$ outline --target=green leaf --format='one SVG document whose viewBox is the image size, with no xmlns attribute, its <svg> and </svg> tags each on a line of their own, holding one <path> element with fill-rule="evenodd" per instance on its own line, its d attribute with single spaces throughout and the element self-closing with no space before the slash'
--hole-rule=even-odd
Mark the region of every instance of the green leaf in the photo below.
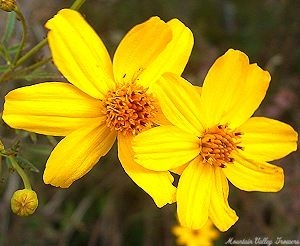
<svg viewBox="0 0 300 246">
<path fill-rule="evenodd" d="M 8 69 L 8 67 L 6 66 L 0 66 L 0 73 L 3 73 L 7 71 Z"/>
<path fill-rule="evenodd" d="M 15 157 L 15 158 L 17 162 L 22 168 L 30 171 L 33 172 L 39 173 L 39 171 L 31 162 L 24 158 L 20 156 L 19 156 Z"/>
<path fill-rule="evenodd" d="M 15 45 L 13 46 L 8 48 L 7 51 L 7 52 L 11 55 L 15 54 L 18 50 L 20 46 L 20 44 Z"/>
<path fill-rule="evenodd" d="M 5 163 L 7 167 L 10 172 L 14 171 L 14 167 L 13 169 L 11 161 L 9 158 L 5 158 Z"/>
<path fill-rule="evenodd" d="M 25 144 L 23 145 L 24 149 L 26 146 L 26 156 L 37 156 L 48 157 L 53 149 L 53 146 L 47 145 L 28 144 L 27 144 Z M 22 154 L 25 155 L 25 153 Z"/>
<path fill-rule="evenodd" d="M 29 132 L 29 136 L 32 142 L 36 143 L 37 141 L 37 134 L 33 132 Z"/>
<path fill-rule="evenodd" d="M 1 40 L 2 43 L 9 43 L 9 39 L 10 39 L 14 29 L 16 21 L 16 13 L 14 12 L 10 12 L 8 15 L 8 19 L 6 25 L 5 31 L 3 36 Z"/>
<path fill-rule="evenodd" d="M 7 64 L 7 63 L 10 59 L 8 51 L 7 51 L 5 46 L 1 43 L 0 44 L 0 55 L 4 60 L 6 64 Z"/>
</svg>

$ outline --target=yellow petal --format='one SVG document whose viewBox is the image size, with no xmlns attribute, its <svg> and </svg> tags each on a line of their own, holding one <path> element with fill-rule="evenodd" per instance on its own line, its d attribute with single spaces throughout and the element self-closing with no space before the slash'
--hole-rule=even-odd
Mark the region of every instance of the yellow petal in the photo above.
<svg viewBox="0 0 300 246">
<path fill-rule="evenodd" d="M 134 138 L 133 143 L 133 149 L 135 153 L 135 159 L 137 163 L 148 169 L 158 171 L 166 171 L 180 166 L 185 164 L 190 161 L 194 158 L 199 155 L 199 139 L 195 136 L 183 131 L 176 127 L 172 126 L 159 126 L 143 132 L 139 134 Z"/>
<path fill-rule="evenodd" d="M 238 219 L 238 218 L 234 210 L 231 209 L 228 203 L 228 195 L 229 191 L 228 182 L 224 174 L 223 173 L 221 168 L 214 168 L 214 172 L 215 182 L 212 187 L 211 194 L 211 203 L 209 211 L 209 216 L 213 222 L 220 231 L 225 231 L 229 229 Z"/>
<path fill-rule="evenodd" d="M 228 164 L 223 170 L 223 171 L 232 184 L 242 190 L 249 191 L 275 192 L 276 192 L 282 189 L 284 182 L 284 176 L 282 168 L 262 161 L 256 161 L 247 159 L 239 154 L 236 153 L 231 156 L 236 160 L 232 164 Z"/>
<path fill-rule="evenodd" d="M 178 185 L 177 194 L 177 208 L 178 218 L 182 226 L 184 226 L 193 229 L 199 229 L 205 225 L 208 219 L 208 213 L 211 199 L 211 195 L 212 187 L 214 184 L 214 173 L 212 165 L 206 165 L 201 163 L 200 158 L 196 158 L 189 164 L 180 177 Z"/>
<path fill-rule="evenodd" d="M 159 172 L 153 171 L 146 169 L 139 165 L 134 161 L 134 154 L 132 148 L 132 137 L 126 137 L 122 135 L 118 135 L 118 152 L 119 158 L 123 167 L 125 171 L 133 181 L 147 193 L 151 196 L 158 207 L 162 207 L 168 203 L 173 203 L 175 200 L 175 196 L 176 188 L 172 185 L 173 179 L 172 175 L 167 171 Z"/>
<path fill-rule="evenodd" d="M 217 124 L 224 124 L 228 123 L 231 128 L 236 128 L 246 121 L 255 111 L 260 104 L 264 97 L 271 78 L 268 72 L 263 70 L 255 64 L 250 65 L 248 57 L 240 51 L 230 49 L 222 56 L 216 60 L 216 61 L 210 69 L 205 79 L 202 89 L 202 93 L 203 105 L 205 105 L 205 118 L 209 128 Z"/>
<path fill-rule="evenodd" d="M 188 166 L 189 162 L 183 165 L 178 167 L 179 168 L 170 169 L 170 171 L 179 175 L 181 175 L 185 168 Z"/>
<path fill-rule="evenodd" d="M 171 72 L 176 74 L 181 75 L 189 59 L 193 46 L 194 42 L 194 38 L 192 33 L 190 29 L 183 24 L 182 22 L 177 19 L 173 19 L 167 22 L 170 27 L 172 31 L 172 41 L 169 43 L 167 48 L 162 56 L 165 60 L 165 71 Z M 163 59 L 160 61 L 163 62 Z"/>
<path fill-rule="evenodd" d="M 181 22 L 177 19 L 173 19 L 166 24 L 170 27 L 172 33 L 172 38 L 166 47 L 153 62 L 146 67 L 144 72 L 139 76 L 139 82 L 146 87 L 149 86 L 157 80 L 162 74 L 166 72 L 170 72 L 179 75 L 181 75 L 187 63 L 190 56 L 194 41 L 192 32 Z"/>
<path fill-rule="evenodd" d="M 116 137 L 116 133 L 107 128 L 105 124 L 100 125 L 94 123 L 73 132 L 60 141 L 51 154 L 47 162 L 43 177 L 45 183 L 64 188 L 68 187 L 76 180 L 80 178 L 90 171 L 90 170 L 98 161 L 102 157 L 109 151 L 114 142 Z"/>
<path fill-rule="evenodd" d="M 160 78 L 158 82 L 153 85 L 153 92 L 158 99 L 162 110 L 167 119 L 173 124 L 179 128 L 183 130 L 199 136 L 203 130 L 202 124 L 200 120 L 202 116 L 201 111 L 200 97 L 199 88 L 194 86 L 179 76 L 170 73 L 166 73 Z"/>
<path fill-rule="evenodd" d="M 77 129 L 92 122 L 96 122 L 100 123 L 105 121 L 105 118 L 101 112 L 102 105 L 100 100 L 95 99 L 82 92 L 71 84 L 59 82 L 48 82 L 20 88 L 13 90 L 6 95 L 5 100 L 3 116 L 3 120 L 9 125 L 14 128 L 21 129 L 47 135 L 51 135 L 64 136 Z"/>
<path fill-rule="evenodd" d="M 252 117 L 241 126 L 238 130 L 243 133 L 240 145 L 244 147 L 243 154 L 247 157 L 256 160 L 270 161 L 281 158 L 296 150 L 297 148 L 297 143 L 298 135 L 291 126 L 276 120 L 271 119 L 262 117 Z"/>
<path fill-rule="evenodd" d="M 166 118 L 161 109 L 158 104 L 156 108 L 155 119 L 152 121 L 157 125 L 172 125 L 172 123 Z"/>
<path fill-rule="evenodd" d="M 89 25 L 78 12 L 68 9 L 63 9 L 56 15 L 46 23 L 46 27 L 51 30 L 48 33 L 48 39 L 54 62 L 62 74 L 72 83 L 77 87 L 86 93 L 96 98 L 103 98 L 107 91 L 114 88 L 115 84 L 113 80 L 112 65 L 109 55 L 104 45 L 93 29 Z"/>
<path fill-rule="evenodd" d="M 172 32 L 170 27 L 164 22 L 157 17 L 152 17 L 144 23 L 137 25 L 130 30 L 123 39 L 120 43 L 115 53 L 113 61 L 113 69 L 116 81 L 119 83 L 124 82 L 131 82 L 135 81 L 138 77 L 159 55 L 166 47 L 170 41 L 172 37 Z"/>
</svg>

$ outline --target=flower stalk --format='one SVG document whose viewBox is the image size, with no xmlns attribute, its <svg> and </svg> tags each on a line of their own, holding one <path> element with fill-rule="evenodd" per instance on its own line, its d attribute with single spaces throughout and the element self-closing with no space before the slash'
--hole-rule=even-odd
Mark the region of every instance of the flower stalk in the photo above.
<svg viewBox="0 0 300 246">
<path fill-rule="evenodd" d="M 48 39 L 46 38 L 42 40 L 29 51 L 17 61 L 15 65 L 16 67 L 19 66 L 29 59 L 32 56 L 42 49 L 48 42 Z M 82 5 L 84 4 L 85 0 L 77 0 L 72 4 L 73 5 L 69 8 L 75 10 L 79 10 Z"/>
<path fill-rule="evenodd" d="M 9 156 L 8 158 L 10 161 L 12 165 L 12 166 L 17 172 L 20 176 L 23 182 L 25 189 L 29 189 L 30 190 L 32 189 L 31 186 L 30 182 L 25 172 L 24 171 L 19 165 L 16 161 L 12 156 Z"/>
<path fill-rule="evenodd" d="M 14 11 L 17 15 L 17 17 L 21 22 L 23 31 L 22 32 L 22 37 L 20 43 L 20 45 L 14 58 L 8 68 L 0 77 L 0 82 L 2 82 L 7 81 L 12 79 L 12 77 L 16 77 L 14 71 L 32 57 L 34 55 L 40 51 L 44 46 L 48 44 L 48 40 L 49 39 L 45 38 L 42 40 L 26 53 L 22 56 L 21 57 L 21 52 L 22 52 L 26 41 L 27 35 L 27 27 L 25 19 L 22 13 L 18 7 L 16 4 L 15 7 L 10 11 Z M 75 0 L 73 4 L 71 5 L 70 9 L 77 10 L 79 10 L 81 6 L 85 3 L 85 0 Z M 38 62 L 32 65 L 33 69 L 45 64 L 45 61 L 50 61 L 50 59 L 47 59 L 42 62 Z"/>
<path fill-rule="evenodd" d="M 16 6 L 14 11 L 17 15 L 18 20 L 22 21 L 21 22 L 22 28 L 22 36 L 20 44 L 16 54 L 14 58 L 13 64 L 12 65 L 14 66 L 19 58 L 22 51 L 24 47 L 27 36 L 27 27 L 25 19 L 22 13 L 18 7 L 19 6 Z"/>
<path fill-rule="evenodd" d="M 79 10 L 81 6 L 85 3 L 86 0 L 77 0 L 72 4 L 73 5 L 69 8 L 75 10 Z"/>
</svg>

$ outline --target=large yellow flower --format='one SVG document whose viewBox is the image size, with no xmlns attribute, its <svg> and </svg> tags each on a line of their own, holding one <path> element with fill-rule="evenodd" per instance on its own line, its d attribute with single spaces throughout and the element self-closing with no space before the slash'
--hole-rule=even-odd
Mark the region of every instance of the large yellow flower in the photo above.
<svg viewBox="0 0 300 246">
<path fill-rule="evenodd" d="M 55 186 L 68 187 L 76 180 L 83 176 L 96 164 L 100 157 L 105 155 L 118 137 L 118 144 L 119 158 L 127 174 L 142 188 L 151 195 L 159 207 L 174 201 L 175 188 L 172 184 L 173 178 L 169 172 L 165 171 L 159 172 L 147 170 L 134 162 L 131 144 L 132 137 L 142 131 L 155 125 L 162 117 L 152 85 L 164 72 L 169 71 L 180 75 L 183 71 L 189 57 L 193 44 L 193 37 L 191 31 L 178 20 L 174 19 L 166 23 L 155 16 L 130 30 L 121 42 L 116 51 L 112 62 L 104 45 L 93 29 L 86 22 L 78 12 L 72 10 L 64 9 L 46 23 L 49 43 L 55 65 L 70 83 L 58 82 L 48 82 L 21 88 L 12 91 L 7 95 L 4 107 L 3 118 L 6 123 L 12 127 L 47 135 L 66 136 L 55 148 L 48 159 L 44 174 L 44 181 Z"/>
<path fill-rule="evenodd" d="M 174 226 L 172 229 L 173 235 L 174 233 L 177 237 L 176 242 L 177 245 L 194 246 L 214 246 L 213 241 L 217 239 L 220 235 L 220 233 L 214 227 L 213 223 L 209 220 L 207 222 L 201 229 L 195 230 L 185 227 L 178 225 Z"/>
<path fill-rule="evenodd" d="M 236 213 L 228 206 L 228 180 L 237 187 L 246 191 L 265 191 L 273 192 L 278 191 L 283 187 L 284 179 L 283 170 L 279 167 L 266 163 L 283 157 L 296 149 L 297 133 L 288 125 L 275 120 L 262 117 L 254 117 L 250 118 L 261 102 L 265 95 L 270 79 L 270 75 L 255 64 L 250 64 L 247 56 L 242 52 L 230 49 L 213 64 L 206 77 L 201 92 L 181 77 L 166 73 L 155 87 L 161 104 L 162 110 L 167 118 L 174 125 L 168 126 L 161 126 L 147 130 L 135 137 L 133 148 L 136 153 L 136 161 L 146 168 L 157 171 L 175 170 L 181 175 L 179 180 L 177 194 L 177 211 L 180 223 L 184 226 L 194 229 L 199 229 L 204 225 L 209 217 L 221 231 L 225 231 L 237 221 Z"/>
</svg>

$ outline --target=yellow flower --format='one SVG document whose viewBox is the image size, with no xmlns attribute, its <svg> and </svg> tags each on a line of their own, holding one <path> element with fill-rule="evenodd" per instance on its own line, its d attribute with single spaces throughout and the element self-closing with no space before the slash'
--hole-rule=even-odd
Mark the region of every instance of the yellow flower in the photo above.
<svg viewBox="0 0 300 246">
<path fill-rule="evenodd" d="M 19 190 L 15 191 L 11 199 L 11 208 L 13 212 L 14 213 L 20 216 L 27 216 L 33 214 L 38 206 L 38 200 L 36 192 L 30 189 L 21 189 L 23 190 Z"/>
<path fill-rule="evenodd" d="M 213 244 L 213 240 L 217 239 L 218 238 L 220 233 L 214 228 L 213 224 L 209 219 L 207 222 L 201 229 L 195 230 L 185 227 L 183 227 L 179 225 L 172 227 L 172 231 L 175 236 L 177 236 L 177 240 L 176 241 L 177 245 L 194 246 L 212 246 Z"/>
<path fill-rule="evenodd" d="M 55 186 L 68 187 L 76 180 L 84 175 L 109 151 L 117 136 L 119 157 L 123 167 L 129 176 L 151 196 L 159 207 L 174 201 L 176 188 L 172 185 L 173 177 L 168 171 L 159 172 L 148 170 L 134 162 L 131 144 L 133 136 L 145 129 L 154 126 L 162 117 L 152 85 L 164 72 L 168 71 L 180 75 L 184 69 L 189 57 L 193 44 L 193 37 L 191 31 L 178 20 L 173 19 L 166 23 L 157 17 L 153 17 L 130 30 L 120 43 L 116 51 L 112 62 L 104 45 L 93 29 L 86 22 L 78 12 L 72 10 L 64 9 L 46 23 L 46 27 L 50 30 L 48 34 L 49 43 L 55 65 L 70 83 L 58 82 L 47 82 L 14 90 L 7 95 L 4 107 L 3 119 L 11 127 L 48 135 L 66 136 L 53 150 L 47 162 L 44 174 L 44 182 Z"/>
<path fill-rule="evenodd" d="M 288 125 L 278 121 L 262 117 L 251 117 L 264 97 L 270 80 L 270 75 L 255 64 L 250 64 L 247 56 L 242 52 L 230 49 L 213 64 L 205 79 L 201 92 L 185 80 L 176 75 L 166 73 L 155 87 L 162 110 L 173 126 L 160 126 L 146 131 L 135 137 L 133 148 L 136 153 L 136 161 L 146 168 L 157 171 L 175 170 L 180 176 L 176 197 L 177 203 L 177 211 L 180 223 L 184 226 L 194 229 L 199 229 L 204 225 L 209 217 L 219 230 L 224 231 L 234 224 L 238 218 L 234 210 L 229 207 L 228 200 L 229 187 L 227 179 L 235 186 L 246 191 L 277 192 L 283 187 L 284 177 L 282 168 L 266 163 L 283 157 L 296 149 L 297 133 Z"/>
</svg>

